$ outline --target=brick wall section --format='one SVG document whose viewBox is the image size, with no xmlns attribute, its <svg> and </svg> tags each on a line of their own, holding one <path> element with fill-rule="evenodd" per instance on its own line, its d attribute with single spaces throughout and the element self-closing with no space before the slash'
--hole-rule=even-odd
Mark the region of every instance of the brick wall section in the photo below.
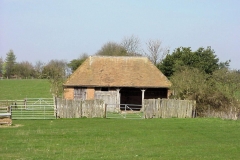
<svg viewBox="0 0 240 160">
<path fill-rule="evenodd" d="M 65 88 L 64 91 L 64 98 L 70 100 L 74 99 L 74 88 Z"/>
<path fill-rule="evenodd" d="M 87 95 L 86 99 L 89 100 L 93 100 L 94 99 L 95 89 L 93 88 L 87 88 L 87 92 L 86 90 L 87 94 Z"/>
</svg>

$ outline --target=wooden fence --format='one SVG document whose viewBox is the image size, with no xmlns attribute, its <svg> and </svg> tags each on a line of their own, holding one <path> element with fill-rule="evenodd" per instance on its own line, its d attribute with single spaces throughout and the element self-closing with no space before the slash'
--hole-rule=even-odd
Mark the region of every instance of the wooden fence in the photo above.
<svg viewBox="0 0 240 160">
<path fill-rule="evenodd" d="M 144 107 L 143 109 L 145 118 L 169 118 L 173 117 L 178 118 L 189 118 L 193 117 L 194 114 L 195 116 L 196 102 L 197 101 L 184 100 L 166 99 L 145 99 L 144 102 Z"/>
<path fill-rule="evenodd" d="M 231 119 L 234 120 L 240 119 L 240 111 L 239 106 L 234 107 L 230 107 L 226 110 L 227 109 L 223 110 L 218 110 L 211 108 L 213 107 L 208 106 L 208 110 L 206 110 L 203 114 L 204 117 L 213 118 Z"/>
<path fill-rule="evenodd" d="M 68 100 L 57 98 L 57 117 L 60 118 L 78 118 L 85 117 L 89 118 L 98 117 L 102 117 L 100 118 L 106 117 L 105 108 L 105 104 L 103 100 Z"/>
</svg>

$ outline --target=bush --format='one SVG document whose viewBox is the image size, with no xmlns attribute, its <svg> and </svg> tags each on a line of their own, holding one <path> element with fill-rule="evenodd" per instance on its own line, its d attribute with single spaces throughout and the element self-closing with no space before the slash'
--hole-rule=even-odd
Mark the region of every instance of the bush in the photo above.
<svg viewBox="0 0 240 160">
<path fill-rule="evenodd" d="M 182 69 L 174 73 L 174 74 L 170 79 L 173 84 L 172 86 L 173 94 L 173 98 L 182 99 L 196 100 L 197 104 L 197 110 L 198 116 L 203 116 L 206 111 L 210 108 L 214 110 L 221 111 L 228 111 L 231 107 L 235 107 L 239 108 L 239 102 L 240 80 L 240 76 L 239 72 L 227 70 L 226 68 L 217 70 L 210 75 L 200 71 L 196 68 L 182 67 Z"/>
</svg>

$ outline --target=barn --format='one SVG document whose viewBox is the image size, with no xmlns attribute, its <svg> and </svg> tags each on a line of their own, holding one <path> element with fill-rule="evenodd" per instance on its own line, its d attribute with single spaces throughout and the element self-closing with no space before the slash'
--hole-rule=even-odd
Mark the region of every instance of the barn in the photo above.
<svg viewBox="0 0 240 160">
<path fill-rule="evenodd" d="M 170 91 L 171 82 L 167 78 L 149 59 L 145 57 L 113 56 L 91 56 L 85 60 L 81 66 L 70 76 L 64 84 L 64 99 L 80 99 L 84 100 L 99 99 L 103 99 L 106 103 L 111 104 L 137 104 L 141 105 L 144 99 L 161 98 L 168 98 Z"/>
</svg>

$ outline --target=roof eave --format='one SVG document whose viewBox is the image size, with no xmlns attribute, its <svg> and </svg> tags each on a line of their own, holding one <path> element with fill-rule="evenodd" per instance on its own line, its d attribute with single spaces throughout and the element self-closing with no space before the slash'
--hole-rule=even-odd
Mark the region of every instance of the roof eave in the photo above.
<svg viewBox="0 0 240 160">
<path fill-rule="evenodd" d="M 172 86 L 126 86 L 128 85 L 124 86 L 118 86 L 104 85 L 62 85 L 65 87 L 113 87 L 120 88 L 124 87 L 131 88 L 169 88 Z"/>
</svg>

